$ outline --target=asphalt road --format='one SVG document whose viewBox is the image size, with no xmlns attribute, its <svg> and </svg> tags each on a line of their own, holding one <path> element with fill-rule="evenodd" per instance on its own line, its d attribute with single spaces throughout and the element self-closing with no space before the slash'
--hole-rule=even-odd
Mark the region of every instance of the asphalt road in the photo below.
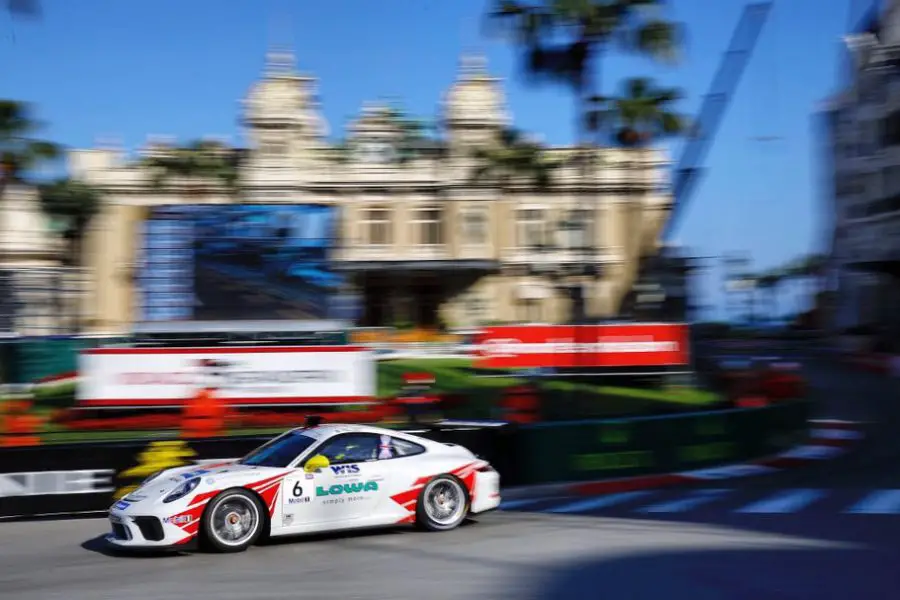
<svg viewBox="0 0 900 600">
<path fill-rule="evenodd" d="M 606 506 L 596 503 L 573 510 L 574 499 L 554 499 L 484 516 L 478 522 L 448 533 L 422 533 L 406 529 L 293 540 L 255 548 L 238 555 L 117 556 L 109 553 L 101 539 L 109 527 L 103 519 L 0 524 L 0 596 L 5 599 L 150 599 L 186 596 L 221 599 L 330 598 L 352 599 L 461 598 L 548 600 L 570 598 L 699 600 L 900 599 L 900 510 L 895 514 L 854 514 L 850 509 L 884 488 L 900 489 L 900 395 L 893 396 L 897 382 L 840 369 L 834 365 L 811 359 L 805 367 L 821 400 L 823 417 L 868 419 L 871 438 L 855 455 L 806 470 L 765 478 L 738 480 L 733 489 L 710 491 L 699 489 L 668 490 Z M 689 498 L 712 493 L 714 498 L 693 505 Z"/>
<path fill-rule="evenodd" d="M 3 599 L 91 599 L 111 598 L 150 600 L 186 596 L 227 600 L 291 598 L 342 599 L 480 599 L 555 600 L 565 598 L 606 598 L 694 600 L 873 598 L 889 600 L 900 583 L 897 544 L 888 544 L 890 530 L 883 530 L 881 543 L 857 540 L 848 532 L 825 531 L 806 535 L 786 535 L 718 525 L 517 513 L 495 513 L 453 532 L 432 534 L 405 530 L 309 539 L 253 548 L 244 554 L 119 557 L 107 555 L 97 537 L 106 530 L 106 522 L 98 519 L 3 525 L 0 585 Z"/>
</svg>

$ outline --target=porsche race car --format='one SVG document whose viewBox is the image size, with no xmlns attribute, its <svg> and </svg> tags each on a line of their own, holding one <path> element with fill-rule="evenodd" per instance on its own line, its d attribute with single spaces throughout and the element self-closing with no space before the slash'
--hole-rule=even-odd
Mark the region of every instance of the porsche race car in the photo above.
<svg viewBox="0 0 900 600">
<path fill-rule="evenodd" d="M 462 446 L 434 441 L 419 436 L 378 427 L 358 425 L 326 424 L 292 429 L 258 447 L 240 459 L 168 469 L 148 477 L 137 489 L 116 503 L 108 510 L 113 532 L 106 539 L 117 547 L 138 549 L 161 548 L 186 548 L 196 542 L 216 552 L 237 552 L 245 550 L 263 536 L 282 536 L 410 523 L 431 531 L 452 530 L 470 515 L 496 509 L 500 502 L 499 475 L 490 464 Z"/>
</svg>

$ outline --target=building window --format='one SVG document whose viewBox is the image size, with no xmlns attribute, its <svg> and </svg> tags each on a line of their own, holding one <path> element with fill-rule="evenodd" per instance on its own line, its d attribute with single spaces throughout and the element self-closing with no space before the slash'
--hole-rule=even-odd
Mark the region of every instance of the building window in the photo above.
<svg viewBox="0 0 900 600">
<path fill-rule="evenodd" d="M 488 221 L 486 211 L 479 209 L 473 209 L 462 212 L 462 229 L 463 245 L 470 246 L 479 246 L 487 243 L 488 235 Z"/>
<path fill-rule="evenodd" d="M 542 302 L 538 299 L 523 299 L 519 301 L 519 306 L 520 320 L 529 323 L 539 323 L 543 322 L 542 315 Z"/>
<path fill-rule="evenodd" d="M 374 207 L 364 211 L 363 218 L 361 221 L 363 233 L 363 241 L 365 245 L 376 246 L 390 245 L 392 242 L 392 214 L 390 209 L 383 207 Z"/>
<path fill-rule="evenodd" d="M 516 225 L 517 223 L 517 246 L 523 248 L 529 248 L 543 246 L 546 241 L 546 228 L 544 212 L 542 209 L 522 209 L 517 212 Z"/>
<path fill-rule="evenodd" d="M 469 291 L 464 295 L 462 306 L 464 314 L 464 320 L 470 325 L 477 325 L 490 319 L 490 307 L 488 299 L 482 294 L 474 291 Z"/>
<path fill-rule="evenodd" d="M 416 238 L 418 245 L 434 246 L 444 244 L 443 227 L 443 213 L 442 209 L 434 207 L 415 209 L 412 222 L 416 233 Z"/>
<path fill-rule="evenodd" d="M 596 245 L 593 234 L 594 230 L 594 223 L 592 211 L 585 209 L 576 209 L 569 211 L 567 219 L 561 225 L 561 233 L 566 239 L 560 240 L 563 246 L 576 249 L 590 248 Z"/>
</svg>

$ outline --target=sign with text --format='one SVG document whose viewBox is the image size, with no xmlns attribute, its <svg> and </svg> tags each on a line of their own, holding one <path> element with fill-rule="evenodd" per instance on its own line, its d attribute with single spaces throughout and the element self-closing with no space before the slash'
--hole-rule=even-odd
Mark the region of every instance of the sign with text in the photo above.
<svg viewBox="0 0 900 600">
<path fill-rule="evenodd" d="M 261 346 L 255 347 L 171 348 L 98 348 L 83 351 L 79 358 L 80 382 L 77 395 L 80 407 L 117 407 L 180 406 L 196 396 L 202 388 L 208 387 L 229 405 L 354 404 L 373 401 L 375 394 L 375 363 L 371 351 L 355 346 Z"/>
<path fill-rule="evenodd" d="M 665 367 L 689 364 L 689 341 L 688 324 L 616 324 L 612 325 L 535 325 L 486 327 L 477 337 L 476 366 L 486 368 L 520 369 L 545 367 L 562 368 L 600 368 Z"/>
</svg>

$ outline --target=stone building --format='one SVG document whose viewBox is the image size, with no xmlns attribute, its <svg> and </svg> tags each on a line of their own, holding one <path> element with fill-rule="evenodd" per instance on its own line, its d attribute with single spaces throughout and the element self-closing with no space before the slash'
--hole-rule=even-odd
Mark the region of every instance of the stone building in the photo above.
<svg viewBox="0 0 900 600">
<path fill-rule="evenodd" d="M 827 281 L 834 297 L 827 325 L 836 334 L 867 331 L 885 343 L 900 348 L 900 248 L 900 88 L 900 2 L 892 0 L 873 20 L 844 38 L 850 57 L 848 73 L 842 87 L 817 116 L 824 134 L 822 161 L 826 184 L 827 208 L 831 218 L 831 249 Z"/>
<path fill-rule="evenodd" d="M 499 130 L 510 123 L 501 81 L 490 75 L 482 59 L 465 57 L 441 104 L 441 140 L 402 164 L 396 160 L 398 128 L 385 107 L 371 103 L 347 129 L 352 153 L 339 155 L 328 142 L 329 129 L 321 114 L 314 77 L 297 72 L 289 55 L 270 56 L 265 76 L 252 85 L 243 105 L 243 131 L 247 146 L 238 197 L 230 197 L 209 181 L 202 202 L 309 203 L 337 205 L 340 216 L 340 238 L 333 254 L 334 268 L 346 273 L 363 300 L 362 325 L 418 324 L 466 327 L 493 322 L 554 322 L 568 320 L 575 302 L 583 302 L 583 313 L 595 317 L 614 316 L 635 278 L 639 257 L 654 253 L 671 206 L 666 155 L 658 149 L 600 149 L 603 166 L 586 178 L 577 168 L 565 166 L 554 174 L 550 189 L 539 192 L 530 180 L 514 181 L 502 187 L 491 181 L 473 182 L 474 149 L 493 142 Z M 86 249 L 92 293 L 83 306 L 93 330 L 120 331 L 135 320 L 134 266 L 138 227 L 149 206 L 198 201 L 186 181 L 163 193 L 150 188 L 147 173 L 115 148 L 73 151 L 71 159 L 72 175 L 106 189 L 107 206 L 96 221 Z M 571 148 L 551 148 L 547 151 L 565 157 Z"/>
</svg>

